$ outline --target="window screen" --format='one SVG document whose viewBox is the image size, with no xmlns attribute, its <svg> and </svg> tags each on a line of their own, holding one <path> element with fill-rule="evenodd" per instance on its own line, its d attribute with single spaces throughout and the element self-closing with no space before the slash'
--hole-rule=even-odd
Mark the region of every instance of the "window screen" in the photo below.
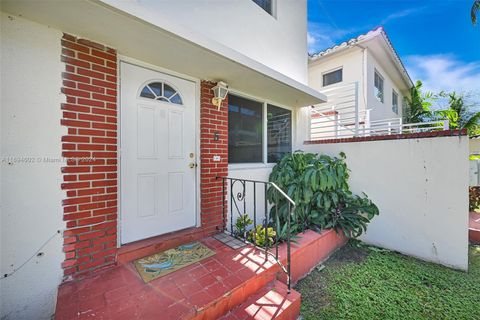
<svg viewBox="0 0 480 320">
<path fill-rule="evenodd" d="M 326 86 L 340 82 L 343 80 L 343 69 L 339 69 L 325 74 L 323 74 L 323 86 Z"/>
<path fill-rule="evenodd" d="M 384 81 L 377 71 L 375 71 L 374 80 L 375 95 L 378 100 L 383 103 L 384 101 Z"/>
<path fill-rule="evenodd" d="M 232 95 L 228 95 L 228 100 L 229 104 L 228 125 L 229 148 L 228 149 L 229 163 L 258 163 L 263 162 L 263 103 Z"/>
<path fill-rule="evenodd" d="M 286 153 L 290 153 L 292 148 L 292 111 L 272 105 L 268 104 L 267 109 L 267 157 L 269 163 L 277 163 Z"/>
<path fill-rule="evenodd" d="M 392 90 L 392 111 L 397 114 L 398 114 L 398 94 L 394 91 L 396 90 Z"/>
</svg>

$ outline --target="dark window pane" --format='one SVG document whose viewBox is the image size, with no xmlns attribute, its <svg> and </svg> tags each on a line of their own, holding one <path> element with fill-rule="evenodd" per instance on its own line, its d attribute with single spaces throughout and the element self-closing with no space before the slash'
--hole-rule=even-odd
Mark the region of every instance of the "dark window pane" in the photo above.
<svg viewBox="0 0 480 320">
<path fill-rule="evenodd" d="M 254 2 L 268 13 L 271 15 L 272 13 L 272 0 L 253 0 L 253 2 Z"/>
<path fill-rule="evenodd" d="M 290 110 L 285 109 L 271 105 L 267 105 L 267 137 L 268 145 L 267 151 L 268 159 L 268 163 L 276 163 L 286 154 L 291 152 L 292 146 L 292 114 Z"/>
<path fill-rule="evenodd" d="M 155 99 L 156 97 L 148 87 L 149 86 L 145 86 L 142 90 L 140 94 L 140 96 L 146 98 Z"/>
<path fill-rule="evenodd" d="M 174 89 L 170 86 L 166 84 L 164 84 L 164 97 L 169 98 L 174 94 L 176 93 L 176 90 Z"/>
<path fill-rule="evenodd" d="M 383 78 L 375 71 L 374 77 L 374 81 L 375 95 L 378 100 L 383 103 L 384 101 L 384 85 Z"/>
<path fill-rule="evenodd" d="M 158 82 L 154 82 L 156 83 L 151 83 L 148 85 L 154 93 L 158 96 L 162 96 L 162 83 Z"/>
<path fill-rule="evenodd" d="M 326 86 L 340 82 L 343 80 L 343 69 L 339 69 L 325 74 L 323 76 L 323 86 Z"/>
<path fill-rule="evenodd" d="M 177 92 L 176 94 L 171 97 L 170 96 L 170 101 L 175 104 L 182 104 L 182 100 L 179 94 Z"/>
<path fill-rule="evenodd" d="M 228 95 L 229 106 L 228 127 L 229 132 L 228 149 L 229 163 L 257 163 L 263 161 L 263 146 L 262 141 L 263 131 L 262 127 L 263 111 L 263 104 L 255 101 L 232 95 Z"/>
<path fill-rule="evenodd" d="M 398 95 L 393 89 L 392 94 L 392 107 L 393 113 L 394 111 L 397 115 L 398 113 Z"/>
<path fill-rule="evenodd" d="M 182 100 L 180 96 L 177 91 L 170 86 L 166 84 L 159 82 L 154 82 L 145 86 L 141 91 L 140 96 L 146 98 L 154 99 L 158 101 L 170 102 L 176 104 L 182 104 Z"/>
</svg>

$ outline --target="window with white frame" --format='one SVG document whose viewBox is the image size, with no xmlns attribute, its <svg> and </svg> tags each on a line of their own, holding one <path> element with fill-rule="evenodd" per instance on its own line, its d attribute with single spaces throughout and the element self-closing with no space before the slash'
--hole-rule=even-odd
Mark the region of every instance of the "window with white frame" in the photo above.
<svg viewBox="0 0 480 320">
<path fill-rule="evenodd" d="M 262 102 L 253 100 L 233 94 L 229 94 L 228 99 L 229 104 L 228 125 L 228 155 L 230 164 L 251 163 L 274 163 L 281 159 L 284 154 L 291 152 L 292 146 L 292 112 L 290 110 Z"/>
<path fill-rule="evenodd" d="M 337 83 L 342 82 L 343 80 L 343 68 L 340 68 L 333 71 L 329 72 L 323 74 L 323 87 Z"/>
<path fill-rule="evenodd" d="M 269 14 L 272 15 L 273 15 L 273 1 L 275 0 L 251 0 L 254 2 Z"/>
<path fill-rule="evenodd" d="M 394 90 L 392 88 L 392 111 L 398 115 L 398 93 Z"/>
<path fill-rule="evenodd" d="M 182 104 L 182 100 L 180 95 L 174 88 L 167 84 L 162 82 L 151 82 L 143 87 L 140 93 L 140 97 L 159 101 L 168 102 L 176 104 Z"/>
<path fill-rule="evenodd" d="M 374 79 L 374 84 L 375 96 L 379 101 L 383 103 L 384 101 L 384 80 L 377 70 L 375 70 Z"/>
</svg>

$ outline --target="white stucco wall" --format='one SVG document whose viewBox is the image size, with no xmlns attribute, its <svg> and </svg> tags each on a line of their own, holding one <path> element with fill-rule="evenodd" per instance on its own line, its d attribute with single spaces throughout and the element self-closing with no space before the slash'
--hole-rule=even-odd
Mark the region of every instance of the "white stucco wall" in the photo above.
<svg viewBox="0 0 480 320">
<path fill-rule="evenodd" d="M 429 261 L 464 270 L 468 268 L 468 137 L 447 137 L 330 144 L 306 145 L 303 149 L 308 152 L 322 153 L 334 156 L 343 151 L 347 156 L 347 165 L 351 171 L 350 184 L 353 192 L 359 194 L 364 191 L 379 207 L 380 215 L 374 218 L 362 240 L 368 243 L 393 250 Z"/>
<path fill-rule="evenodd" d="M 308 76 L 309 86 L 321 92 L 325 89 L 333 88 L 333 87 L 338 86 L 349 85 L 347 84 L 358 82 L 358 96 L 359 110 L 365 110 L 366 101 L 363 94 L 364 91 L 363 84 L 363 53 L 362 49 L 358 48 L 351 48 L 350 50 L 328 57 L 323 58 L 309 63 L 308 68 Z M 332 85 L 323 87 L 323 74 L 324 74 L 341 67 L 342 67 L 343 82 Z"/>
<path fill-rule="evenodd" d="M 60 105 L 64 98 L 60 91 L 63 66 L 60 61 L 61 50 L 60 46 L 61 32 L 17 17 L 12 17 L 2 13 L 1 18 L 1 101 L 0 105 L 1 169 L 0 191 L 1 199 L 1 274 L 9 274 L 34 254 L 49 238 L 54 237 L 40 250 L 41 256 L 35 256 L 13 275 L 1 280 L 1 319 L 49 319 L 54 311 L 57 287 L 62 277 L 61 262 L 64 258 L 62 251 L 63 238 L 56 231 L 63 228 L 61 200 L 63 196 L 60 186 L 62 180 L 61 169 L 62 163 L 45 163 L 44 158 L 59 159 L 61 152 L 61 137 L 64 131 L 60 125 L 61 112 Z"/>
<path fill-rule="evenodd" d="M 363 49 L 356 47 L 352 47 L 345 51 L 334 54 L 309 63 L 308 72 L 309 86 L 320 91 L 336 86 L 341 86 L 351 83 L 358 82 L 358 98 L 359 110 L 371 109 L 370 114 L 371 120 L 375 120 L 402 117 L 402 109 L 403 93 L 399 88 L 399 84 L 392 80 L 392 78 L 381 65 L 390 64 L 390 69 L 395 69 L 391 60 L 383 52 L 379 53 L 380 58 L 375 57 L 370 48 L 365 48 L 365 56 Z M 322 86 L 322 74 L 338 68 L 343 66 L 343 82 L 334 85 L 325 87 Z M 375 97 L 374 82 L 374 74 L 376 68 L 384 78 L 384 103 L 382 103 Z M 394 113 L 392 109 L 392 88 L 398 93 L 398 114 Z M 366 79 L 366 88 L 364 87 Z M 379 59 L 382 59 L 380 64 Z M 364 74 L 365 69 L 366 78 Z"/>
<path fill-rule="evenodd" d="M 251 0 L 181 0 L 140 0 L 136 1 L 104 0 L 102 1 L 121 10 L 135 15 L 139 17 L 155 15 L 158 21 L 170 20 L 194 30 L 247 56 L 302 83 L 307 84 L 307 15 L 306 0 L 274 0 L 275 13 L 272 17 Z"/>
<path fill-rule="evenodd" d="M 403 95 L 399 88 L 398 84 L 395 84 L 390 75 L 387 73 L 377 57 L 373 55 L 372 51 L 367 50 L 367 82 L 366 99 L 368 107 L 366 108 L 372 109 L 370 114 L 371 116 L 371 120 L 375 120 L 402 117 L 402 107 Z M 383 103 L 378 100 L 375 95 L 374 84 L 374 76 L 375 68 L 384 79 L 384 101 Z M 398 114 L 394 113 L 392 109 L 392 88 L 398 93 Z M 382 58 L 383 64 L 390 63 L 388 59 Z"/>
<path fill-rule="evenodd" d="M 230 165 L 228 175 L 231 178 L 245 179 L 259 181 L 269 181 L 269 176 L 274 165 L 236 165 Z M 256 208 L 256 218 L 257 224 L 261 224 L 265 218 L 265 197 L 264 184 L 258 183 L 256 185 L 256 196 L 255 200 Z M 246 187 L 246 213 L 251 217 L 252 221 L 254 217 L 254 202 L 253 193 L 254 191 L 252 182 L 247 182 Z M 230 231 L 230 217 L 231 215 L 230 208 L 233 208 L 233 223 L 235 223 L 239 215 L 239 210 L 241 213 L 244 209 L 242 201 L 237 201 L 238 209 L 237 211 L 236 206 L 231 206 L 230 189 L 230 184 L 227 186 L 229 207 L 227 217 L 227 230 Z M 233 186 L 234 196 L 243 190 L 239 182 Z"/>
</svg>

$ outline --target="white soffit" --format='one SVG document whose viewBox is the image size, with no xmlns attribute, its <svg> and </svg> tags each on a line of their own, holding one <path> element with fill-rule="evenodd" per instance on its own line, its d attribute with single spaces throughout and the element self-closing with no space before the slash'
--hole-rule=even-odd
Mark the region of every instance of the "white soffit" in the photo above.
<svg viewBox="0 0 480 320">
<path fill-rule="evenodd" d="M 327 100 L 325 95 L 262 64 L 232 49 L 182 26 L 175 25 L 169 20 L 153 21 L 147 10 L 132 9 L 136 16 L 120 10 L 100 1 L 78 0 L 64 0 L 60 1 L 50 0 L 39 1 L 17 0 L 5 0 L 1 2 L 2 11 L 41 23 L 71 34 L 89 39 L 109 46 L 118 50 L 119 54 L 137 59 L 151 64 L 196 78 L 215 81 L 222 80 L 228 83 L 230 87 L 248 94 L 293 107 L 301 107 L 321 103 Z M 112 4 L 116 1 L 104 1 Z"/>
</svg>

